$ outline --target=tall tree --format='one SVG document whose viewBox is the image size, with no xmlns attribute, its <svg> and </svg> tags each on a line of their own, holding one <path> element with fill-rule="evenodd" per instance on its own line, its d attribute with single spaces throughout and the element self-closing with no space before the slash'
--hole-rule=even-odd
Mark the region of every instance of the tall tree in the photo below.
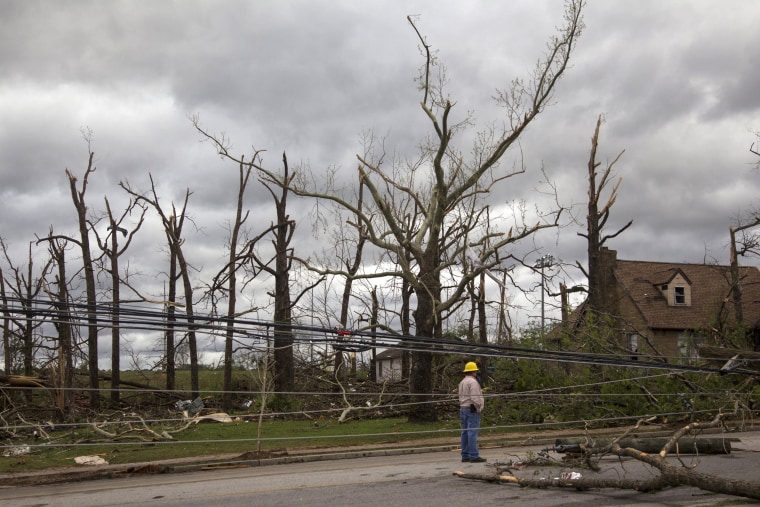
<svg viewBox="0 0 760 507">
<path fill-rule="evenodd" d="M 105 269 L 110 275 L 112 296 L 111 309 L 112 356 L 111 365 L 111 390 L 110 401 L 114 406 L 118 406 L 120 399 L 120 333 L 121 277 L 119 269 L 119 258 L 128 248 L 135 234 L 143 224 L 146 208 L 140 205 L 141 211 L 137 225 L 129 232 L 125 227 L 125 218 L 133 212 L 138 203 L 130 201 L 122 214 L 118 219 L 114 217 L 108 198 L 105 198 L 105 202 L 108 224 L 106 237 L 102 240 L 96 231 L 95 235 L 99 248 L 105 255 L 108 265 Z M 119 238 L 120 234 L 126 242 L 119 244 Z"/>
<path fill-rule="evenodd" d="M 166 382 L 166 389 L 173 392 L 176 388 L 176 367 L 175 334 L 177 299 L 177 284 L 181 277 L 178 271 L 178 255 L 176 249 L 171 247 L 173 237 L 181 238 L 184 219 L 184 208 L 179 217 L 173 212 L 169 218 L 168 223 L 164 224 L 164 231 L 169 247 L 169 270 L 167 275 L 168 289 L 166 296 L 167 328 L 165 332 L 164 339 Z"/>
<path fill-rule="evenodd" d="M 232 155 L 229 150 L 229 142 L 225 137 L 211 134 L 201 128 L 197 117 L 193 117 L 192 121 L 199 132 L 215 145 L 218 153 L 223 157 L 239 164 L 241 178 L 236 227 L 242 226 L 242 196 L 252 169 L 262 171 L 259 180 L 271 195 L 275 203 L 276 219 L 263 233 L 246 242 L 239 255 L 233 254 L 234 246 L 230 247 L 230 261 L 227 268 L 227 279 L 231 282 L 237 269 L 246 261 L 253 261 L 254 270 L 260 270 L 272 276 L 275 284 L 274 291 L 270 294 L 274 300 L 274 387 L 276 392 L 288 392 L 293 390 L 295 377 L 295 368 L 293 348 L 294 338 L 291 327 L 293 302 L 290 290 L 290 272 L 292 264 L 292 251 L 291 242 L 295 228 L 295 221 L 290 218 L 287 211 L 288 188 L 294 176 L 289 169 L 286 153 L 282 154 L 283 172 L 280 176 L 262 169 L 260 151 L 256 151 L 250 160 Z M 255 248 L 259 240 L 269 233 L 273 234 L 272 244 L 274 252 L 273 259 L 263 260 Z M 231 337 L 234 331 L 231 325 L 232 321 L 228 319 L 227 338 L 225 345 L 225 359 L 229 351 L 231 359 L 232 350 Z M 236 295 L 232 287 L 228 287 L 228 303 L 234 305 Z M 235 306 L 228 306 L 231 313 Z M 280 188 L 279 193 L 275 192 L 275 188 Z"/>
<path fill-rule="evenodd" d="M 588 271 L 579 262 L 578 265 L 588 280 L 588 295 L 587 302 L 589 310 L 596 313 L 607 313 L 611 310 L 606 305 L 607 299 L 603 291 L 602 270 L 600 264 L 601 249 L 609 239 L 616 237 L 633 224 L 632 220 L 612 234 L 604 235 L 604 228 L 607 223 L 611 208 L 617 199 L 617 191 L 623 178 L 618 178 L 614 184 L 605 203 L 601 205 L 603 198 L 603 193 L 610 182 L 612 169 L 623 154 L 624 150 L 619 153 L 606 167 L 600 176 L 598 169 L 601 163 L 596 160 L 602 116 L 599 114 L 592 139 L 590 155 L 587 167 L 588 171 L 588 195 L 587 232 L 578 234 L 587 239 Z"/>
<path fill-rule="evenodd" d="M 274 277 L 275 287 L 273 295 L 275 303 L 274 314 L 275 329 L 274 334 L 274 357 L 275 361 L 274 382 L 275 392 L 288 392 L 293 390 L 295 377 L 293 346 L 292 311 L 293 304 L 290 291 L 290 271 L 292 264 L 292 249 L 290 245 L 296 226 L 295 221 L 290 219 L 287 210 L 288 189 L 295 175 L 290 174 L 286 154 L 282 153 L 283 171 L 281 175 L 266 174 L 260 179 L 271 195 L 275 203 L 276 217 L 272 243 L 274 248 L 274 269 L 269 261 L 263 261 L 254 254 L 254 259 L 259 267 Z M 276 185 L 280 187 L 279 195 L 275 190 Z"/>
<path fill-rule="evenodd" d="M 222 406 L 225 411 L 230 411 L 232 407 L 232 382 L 235 328 L 234 320 L 238 316 L 237 303 L 238 288 L 237 283 L 237 276 L 241 266 L 249 262 L 251 258 L 246 254 L 240 255 L 240 250 L 244 251 L 253 247 L 256 243 L 239 246 L 244 225 L 249 215 L 249 210 L 244 210 L 244 200 L 249 181 L 254 167 L 251 161 L 247 161 L 242 156 L 238 164 L 238 180 L 235 216 L 231 226 L 228 247 L 228 261 L 221 271 L 215 276 L 210 291 L 212 306 L 216 307 L 216 293 L 221 292 L 225 294 L 227 303 L 223 367 L 223 385 Z M 216 144 L 216 138 L 201 128 L 198 117 L 194 115 L 192 122 L 197 131 Z M 259 153 L 255 152 L 252 157 L 253 161 L 259 158 Z"/>
<path fill-rule="evenodd" d="M 170 252 L 170 259 L 176 259 L 179 274 L 184 292 L 184 304 L 187 327 L 187 333 L 186 337 L 190 356 L 190 369 L 191 389 L 193 397 L 197 397 L 200 393 L 199 378 L 199 368 L 196 332 L 198 328 L 194 311 L 194 290 L 190 273 L 191 267 L 186 258 L 183 246 L 185 241 L 181 234 L 187 211 L 187 206 L 191 193 L 189 189 L 186 190 L 182 206 L 179 212 L 173 202 L 171 206 L 171 212 L 167 213 L 161 204 L 152 175 L 150 175 L 151 190 L 146 194 L 142 194 L 132 189 L 128 182 L 119 182 L 120 186 L 138 201 L 143 201 L 152 207 L 157 213 L 163 226 Z M 172 309 L 174 304 L 170 297 L 169 305 Z M 170 273 L 170 283 L 175 282 Z"/>
<path fill-rule="evenodd" d="M 525 170 L 504 171 L 499 162 L 533 121 L 551 101 L 558 81 L 564 73 L 583 27 L 581 15 L 583 1 L 576 0 L 566 3 L 564 25 L 550 41 L 548 50 L 528 81 L 515 80 L 507 90 L 497 90 L 496 101 L 507 112 L 503 129 L 480 133 L 474 149 L 464 152 L 453 140 L 472 123 L 468 117 L 455 124 L 451 115 L 455 105 L 444 94 L 445 75 L 433 73 L 437 63 L 426 41 L 410 17 L 409 21 L 419 38 L 425 59 L 420 76 L 421 108 L 433 131 L 432 141 L 424 146 L 419 161 L 407 169 L 411 175 L 408 185 L 392 178 L 382 165 L 382 161 L 359 156 L 361 174 L 371 205 L 362 210 L 341 196 L 296 186 L 291 187 L 296 194 L 334 201 L 356 215 L 366 229 L 368 241 L 376 247 L 391 254 L 399 262 L 398 269 L 372 273 L 376 277 L 394 276 L 405 279 L 416 297 L 416 308 L 413 313 L 416 336 L 430 338 L 440 337 L 442 316 L 460 302 L 468 283 L 484 270 L 495 266 L 496 252 L 545 228 L 557 226 L 559 210 L 529 226 L 521 221 L 509 231 L 485 232 L 485 212 L 470 213 L 472 200 L 483 199 L 495 186 Z M 429 401 L 432 385 L 431 371 L 433 348 L 413 351 L 410 387 L 414 402 L 409 415 L 410 421 L 429 421 L 438 418 L 434 406 Z M 452 281 L 444 294 L 441 277 L 448 267 L 461 262 L 469 242 L 482 248 L 478 268 L 463 272 L 459 280 Z M 416 207 L 419 219 L 410 225 L 395 206 L 397 195 L 402 195 Z"/>
<path fill-rule="evenodd" d="M 755 231 L 760 224 L 760 209 L 751 209 L 746 216 L 741 216 L 736 219 L 736 225 L 731 225 L 729 229 L 730 241 L 730 269 L 731 297 L 734 310 L 736 327 L 744 327 L 742 286 L 739 265 L 739 256 L 754 255 L 760 255 L 760 235 Z M 757 142 L 753 142 L 748 150 L 759 159 L 755 163 L 755 167 L 760 169 L 760 149 Z M 754 332 L 752 343 L 754 350 L 760 350 L 760 335 Z M 760 140 L 760 132 L 754 132 L 755 136 Z"/>
<path fill-rule="evenodd" d="M 97 170 L 93 164 L 94 154 L 90 149 L 87 167 L 82 178 L 81 188 L 77 188 L 77 177 L 66 168 L 66 174 L 69 181 L 70 193 L 77 215 L 79 231 L 79 238 L 76 242 L 81 249 L 83 270 L 85 282 L 87 313 L 87 347 L 89 378 L 90 406 L 91 410 L 98 410 L 100 406 L 98 354 L 98 322 L 96 310 L 97 301 L 96 296 L 95 273 L 90 243 L 90 231 L 91 225 L 87 216 L 88 209 L 85 200 L 86 191 L 90 176 Z"/>
<path fill-rule="evenodd" d="M 341 300 L 341 305 L 339 319 L 339 323 L 342 329 L 346 329 L 348 325 L 350 304 L 354 279 L 361 266 L 364 247 L 366 243 L 366 234 L 360 220 L 352 220 L 351 222 L 355 227 L 357 231 L 357 235 L 354 250 L 353 259 L 343 258 L 342 260 L 348 276 L 345 277 L 343 290 Z M 342 368 L 344 356 L 342 350 L 337 350 L 335 355 L 334 372 L 337 377 L 346 369 Z M 358 193 L 357 208 L 361 211 L 363 200 L 363 186 L 360 179 Z"/>
<path fill-rule="evenodd" d="M 730 272 L 731 296 L 734 312 L 735 325 L 738 329 L 744 326 L 742 285 L 739 263 L 739 256 L 760 255 L 760 234 L 753 230 L 760 225 L 760 211 L 754 210 L 745 218 L 739 218 L 736 225 L 729 226 L 730 242 Z M 760 350 L 760 336 L 755 336 L 753 346 L 755 350 Z"/>
</svg>

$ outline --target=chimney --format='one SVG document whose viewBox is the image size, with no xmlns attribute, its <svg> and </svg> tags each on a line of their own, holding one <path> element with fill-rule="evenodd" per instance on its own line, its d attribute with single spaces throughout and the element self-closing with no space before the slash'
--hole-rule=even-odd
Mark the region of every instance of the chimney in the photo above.
<svg viewBox="0 0 760 507">
<path fill-rule="evenodd" d="M 601 292 L 604 296 L 602 299 L 602 308 L 600 308 L 604 313 L 611 314 L 617 314 L 613 304 L 615 291 L 615 281 L 614 272 L 617 262 L 617 251 L 601 246 L 599 259 Z"/>
</svg>

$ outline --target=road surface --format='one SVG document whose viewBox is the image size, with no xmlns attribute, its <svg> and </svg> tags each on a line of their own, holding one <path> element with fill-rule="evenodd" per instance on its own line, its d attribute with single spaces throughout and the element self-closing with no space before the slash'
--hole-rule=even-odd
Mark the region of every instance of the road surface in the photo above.
<svg viewBox="0 0 760 507">
<path fill-rule="evenodd" d="M 416 506 L 480 505 L 581 506 L 658 506 L 759 505 L 749 500 L 715 494 L 688 487 L 673 488 L 657 493 L 644 493 L 606 489 L 589 491 L 521 488 L 517 486 L 468 480 L 453 476 L 454 471 L 489 472 L 489 463 L 517 461 L 542 448 L 536 447 L 500 447 L 483 449 L 480 454 L 490 461 L 485 464 L 460 463 L 458 451 L 368 457 L 238 468 L 207 470 L 172 474 L 148 475 L 70 483 L 15 487 L 7 482 L 0 487 L 0 505 L 7 507 L 75 506 L 80 507 L 128 506 L 187 507 L 328 505 L 332 507 L 347 506 L 411 505 Z M 757 472 L 760 468 L 760 433 L 730 435 L 741 440 L 734 443 L 731 455 L 714 455 L 684 458 L 686 463 L 698 465 L 699 470 L 749 480 L 759 480 Z M 629 476 L 647 473 L 638 462 L 610 459 L 603 461 L 603 473 Z M 535 477 L 556 475 L 560 470 L 533 468 L 519 472 Z M 583 474 L 594 474 L 590 471 L 574 469 Z"/>
</svg>

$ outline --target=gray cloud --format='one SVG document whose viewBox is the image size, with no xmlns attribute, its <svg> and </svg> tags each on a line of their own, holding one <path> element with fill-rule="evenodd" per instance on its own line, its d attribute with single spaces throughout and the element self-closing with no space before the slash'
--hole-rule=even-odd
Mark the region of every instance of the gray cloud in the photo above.
<svg viewBox="0 0 760 507">
<path fill-rule="evenodd" d="M 237 166 L 219 158 L 194 130 L 188 118 L 197 113 L 205 129 L 228 136 L 237 156 L 262 148 L 265 166 L 278 171 L 285 150 L 292 170 L 310 170 L 318 177 L 334 166 L 344 178 L 354 178 L 361 133 L 370 130 L 384 139 L 389 155 L 414 158 L 416 146 L 431 134 L 414 81 L 423 59 L 406 15 L 418 15 L 417 23 L 447 68 L 455 118 L 461 120 L 471 113 L 480 128 L 501 125 L 504 112 L 493 106 L 494 91 L 529 73 L 561 18 L 562 2 L 477 2 L 297 1 L 65 2 L 14 0 L 6 2 L 0 24 L 0 107 L 5 121 L 0 126 L 0 233 L 22 258 L 29 241 L 53 225 L 57 231 L 74 234 L 76 226 L 64 168 L 83 174 L 88 149 L 80 130 L 90 128 L 98 170 L 92 177 L 87 199 L 94 214 L 102 210 L 104 195 L 120 210 L 128 201 L 117 182 L 128 181 L 136 188 L 148 189 L 148 174 L 153 174 L 164 205 L 180 201 L 187 187 L 193 192 L 188 209 L 199 229 L 186 229 L 194 264 L 204 269 L 203 277 L 219 269 L 236 192 Z M 605 161 L 626 150 L 616 169 L 623 181 L 610 224 L 611 231 L 633 218 L 634 226 L 609 244 L 625 259 L 701 262 L 705 257 L 727 262 L 727 229 L 731 219 L 753 204 L 760 182 L 747 149 L 760 125 L 757 119 L 760 34 L 754 26 L 760 7 L 752 0 L 700 1 L 592 1 L 586 11 L 586 31 L 552 105 L 530 127 L 519 148 L 504 159 L 503 170 L 526 163 L 527 173 L 509 180 L 492 199 L 496 204 L 521 200 L 550 206 L 535 190 L 542 182 L 541 167 L 557 186 L 561 203 L 572 204 L 580 223 L 542 234 L 519 249 L 543 248 L 569 263 L 584 259 L 583 226 L 588 152 L 597 114 L 605 114 L 598 160 Z M 148 278 L 164 268 L 163 234 L 153 221 L 130 251 L 133 267 Z M 253 232 L 273 221 L 270 195 L 256 184 L 247 195 Z M 290 211 L 299 224 L 299 248 L 322 250 L 311 236 L 312 202 L 293 198 Z M 463 135 L 456 145 L 468 154 L 473 136 Z"/>
</svg>

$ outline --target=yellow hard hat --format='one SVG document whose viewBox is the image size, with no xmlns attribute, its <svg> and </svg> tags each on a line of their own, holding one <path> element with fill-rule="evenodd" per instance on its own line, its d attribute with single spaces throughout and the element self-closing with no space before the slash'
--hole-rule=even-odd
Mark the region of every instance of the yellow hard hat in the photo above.
<svg viewBox="0 0 760 507">
<path fill-rule="evenodd" d="M 475 371 L 479 371 L 479 369 L 476 363 L 471 361 L 471 362 L 466 363 L 465 367 L 463 371 L 466 373 Z"/>
</svg>

